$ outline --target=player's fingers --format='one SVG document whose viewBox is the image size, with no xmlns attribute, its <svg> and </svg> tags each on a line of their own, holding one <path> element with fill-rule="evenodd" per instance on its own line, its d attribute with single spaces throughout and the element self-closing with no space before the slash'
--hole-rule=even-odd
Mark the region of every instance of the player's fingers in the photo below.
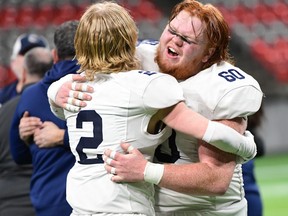
<svg viewBox="0 0 288 216">
<path fill-rule="evenodd" d="M 77 91 L 70 90 L 69 93 L 69 97 L 72 98 L 82 100 L 90 101 L 92 98 L 92 96 L 86 93 Z"/>
<path fill-rule="evenodd" d="M 107 148 L 104 152 L 103 156 L 109 157 L 110 154 L 112 150 L 108 149 Z"/>
<path fill-rule="evenodd" d="M 68 98 L 67 100 L 67 104 L 69 104 L 73 106 L 79 107 L 82 108 L 80 107 L 85 107 L 86 105 L 87 104 L 83 101 L 76 99 L 72 98 Z"/>
<path fill-rule="evenodd" d="M 112 166 L 111 166 L 106 163 L 105 163 L 104 167 L 107 173 L 111 173 Z"/>
<path fill-rule="evenodd" d="M 79 83 L 73 82 L 71 86 L 72 90 L 76 91 L 87 92 L 93 93 L 94 91 L 93 87 L 85 83 Z"/>
<path fill-rule="evenodd" d="M 111 174 L 113 175 L 117 175 L 116 168 L 114 167 L 112 167 L 110 171 Z"/>
<path fill-rule="evenodd" d="M 113 159 L 112 163 L 113 166 L 117 164 L 117 160 L 118 161 L 122 159 L 122 153 L 116 152 L 117 151 L 113 151 L 110 149 L 106 149 L 104 152 L 103 157 L 105 157 Z"/>
<path fill-rule="evenodd" d="M 118 172 L 116 168 L 106 165 L 105 164 L 105 169 L 108 174 L 111 174 L 111 177 L 114 176 L 118 175 Z M 123 179 L 121 178 L 119 179 L 118 177 L 118 180 Z"/>
<path fill-rule="evenodd" d="M 111 164 L 113 160 L 114 159 L 112 159 L 108 157 L 109 158 L 106 158 L 105 162 L 107 165 L 111 165 Z"/>
<path fill-rule="evenodd" d="M 64 105 L 66 110 L 70 111 L 71 112 L 79 112 L 81 109 L 81 107 L 78 107 L 67 103 L 67 104 Z"/>
<path fill-rule="evenodd" d="M 117 175 L 111 175 L 111 179 L 110 177 L 111 181 L 112 181 L 116 183 L 118 183 L 123 182 L 123 178 L 121 176 Z"/>
<path fill-rule="evenodd" d="M 73 81 L 82 82 L 86 82 L 87 81 L 86 77 L 79 74 L 74 74 L 73 76 L 72 74 L 72 79 Z"/>
<path fill-rule="evenodd" d="M 115 151 L 111 151 L 109 157 L 112 159 L 114 159 L 116 155 L 117 152 Z"/>
<path fill-rule="evenodd" d="M 134 148 L 131 144 L 125 142 L 121 142 L 120 147 L 121 145 L 121 147 L 124 151 L 125 152 L 129 153 L 130 154 L 134 153 L 138 154 L 139 150 L 138 152 L 138 149 Z"/>
<path fill-rule="evenodd" d="M 108 156 L 105 155 L 105 153 L 102 157 L 103 160 L 105 164 L 109 166 L 109 167 L 113 167 L 117 165 L 117 162 L 113 159 Z M 110 169 L 109 170 L 110 172 Z"/>
</svg>

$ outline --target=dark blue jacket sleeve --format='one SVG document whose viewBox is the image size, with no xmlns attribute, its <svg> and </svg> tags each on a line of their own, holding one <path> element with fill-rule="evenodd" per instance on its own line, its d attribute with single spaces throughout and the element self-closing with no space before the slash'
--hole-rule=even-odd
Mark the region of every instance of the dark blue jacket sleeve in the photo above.
<svg viewBox="0 0 288 216">
<path fill-rule="evenodd" d="M 19 133 L 19 126 L 20 120 L 23 115 L 19 108 L 19 103 L 13 118 L 10 130 L 10 149 L 12 157 L 17 164 L 30 164 L 32 163 L 32 159 L 29 147 L 25 144 L 25 142 L 21 140 Z"/>
</svg>

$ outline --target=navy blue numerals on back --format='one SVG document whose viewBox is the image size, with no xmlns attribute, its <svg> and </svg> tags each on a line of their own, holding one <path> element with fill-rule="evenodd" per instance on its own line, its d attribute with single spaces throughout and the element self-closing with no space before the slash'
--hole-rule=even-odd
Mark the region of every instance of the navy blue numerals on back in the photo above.
<svg viewBox="0 0 288 216">
<path fill-rule="evenodd" d="M 93 137 L 81 137 L 78 144 L 76 148 L 76 150 L 79 155 L 80 161 L 77 161 L 81 164 L 90 164 L 103 163 L 101 156 L 98 156 L 101 158 L 89 159 L 88 159 L 86 154 L 83 151 L 84 148 L 97 149 L 97 147 L 101 144 L 103 140 L 102 125 L 102 119 L 101 117 L 96 111 L 92 110 L 83 110 L 85 111 L 80 111 L 77 116 L 76 123 L 76 128 L 83 128 L 83 122 L 92 122 L 93 124 Z"/>
<path fill-rule="evenodd" d="M 156 74 L 157 74 L 157 72 L 147 71 L 138 71 L 140 74 L 144 74 L 150 76 Z"/>
<path fill-rule="evenodd" d="M 227 71 L 223 71 L 218 74 L 221 77 L 225 79 L 229 82 L 233 82 L 237 80 L 238 79 L 245 79 L 245 76 L 240 73 L 240 72 L 235 69 L 230 69 Z"/>
<path fill-rule="evenodd" d="M 140 44 L 147 44 L 152 45 L 156 45 L 160 42 L 158 40 L 148 39 L 144 39 L 146 40 L 141 40 L 137 41 L 137 46 Z"/>
</svg>

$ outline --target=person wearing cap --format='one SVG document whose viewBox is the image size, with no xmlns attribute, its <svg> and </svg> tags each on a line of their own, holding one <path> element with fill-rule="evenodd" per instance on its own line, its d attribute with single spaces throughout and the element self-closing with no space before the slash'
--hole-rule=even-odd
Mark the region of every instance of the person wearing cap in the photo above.
<svg viewBox="0 0 288 216">
<path fill-rule="evenodd" d="M 0 106 L 12 98 L 19 94 L 22 90 L 24 83 L 20 82 L 21 78 L 21 74 L 23 69 L 24 56 L 27 52 L 33 48 L 37 47 L 41 47 L 49 49 L 49 44 L 47 40 L 44 36 L 30 33 L 28 34 L 25 33 L 18 36 L 15 42 L 12 53 L 10 63 L 10 67 L 17 79 L 13 82 L 4 87 L 0 90 Z"/>
<path fill-rule="evenodd" d="M 32 165 L 18 165 L 14 162 L 10 153 L 9 138 L 9 131 L 16 107 L 20 99 L 20 94 L 5 103 L 0 109 L 0 159 L 0 214 L 2 216 L 14 216 L 18 215 L 25 216 L 31 216 L 35 215 L 35 211 L 31 203 L 30 196 L 30 181 L 33 170 Z M 52 55 L 49 49 L 41 47 L 37 47 L 30 50 L 24 55 L 22 75 L 23 85 L 23 91 L 32 84 L 37 82 L 42 79 L 48 69 L 50 69 L 53 63 Z"/>
</svg>

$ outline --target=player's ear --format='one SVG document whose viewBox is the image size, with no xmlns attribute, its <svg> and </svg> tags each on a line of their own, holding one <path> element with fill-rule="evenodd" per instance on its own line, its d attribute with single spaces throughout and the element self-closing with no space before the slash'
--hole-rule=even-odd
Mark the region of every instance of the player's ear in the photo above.
<svg viewBox="0 0 288 216">
<path fill-rule="evenodd" d="M 213 47 L 214 48 L 209 48 L 207 54 L 203 57 L 202 62 L 205 63 L 207 62 L 214 53 L 215 52 L 215 48 Z"/>
<path fill-rule="evenodd" d="M 53 58 L 53 62 L 54 64 L 58 62 L 59 60 L 59 58 L 57 50 L 55 48 L 51 50 L 51 51 Z"/>
</svg>

